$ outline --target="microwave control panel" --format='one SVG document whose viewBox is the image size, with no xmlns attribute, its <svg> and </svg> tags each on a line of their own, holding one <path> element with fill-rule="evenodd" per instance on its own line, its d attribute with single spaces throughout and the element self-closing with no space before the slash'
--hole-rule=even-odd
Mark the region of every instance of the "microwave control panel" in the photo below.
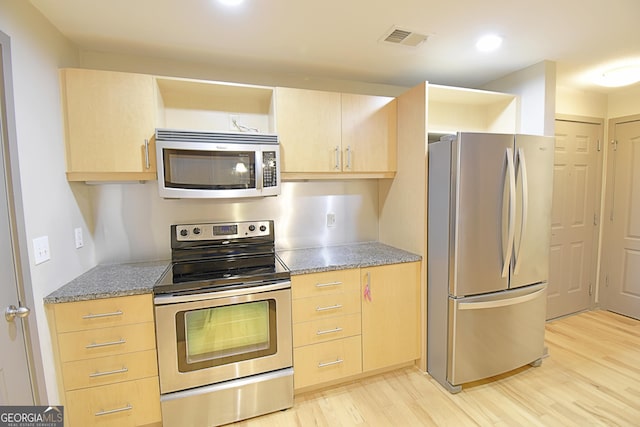
<svg viewBox="0 0 640 427">
<path fill-rule="evenodd" d="M 278 186 L 277 162 L 276 153 L 273 151 L 263 151 L 263 187 L 274 187 Z"/>
</svg>

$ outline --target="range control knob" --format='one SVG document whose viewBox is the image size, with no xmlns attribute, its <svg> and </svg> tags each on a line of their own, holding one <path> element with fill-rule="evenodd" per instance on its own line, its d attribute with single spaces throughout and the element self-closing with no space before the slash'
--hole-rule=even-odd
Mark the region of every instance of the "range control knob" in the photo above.
<svg viewBox="0 0 640 427">
<path fill-rule="evenodd" d="M 188 235 L 188 231 L 187 229 L 184 229 L 180 230 L 180 235 L 184 237 L 186 237 Z"/>
<path fill-rule="evenodd" d="M 201 233 L 201 229 L 199 227 L 195 227 L 193 230 L 193 233 L 197 235 L 199 235 Z"/>
<path fill-rule="evenodd" d="M 267 227 L 265 225 L 261 225 L 260 227 L 260 231 L 264 232 L 265 230 L 266 232 Z"/>
<path fill-rule="evenodd" d="M 251 224 L 253 225 L 249 225 L 248 229 L 252 232 L 255 231 L 256 228 L 255 225 Z"/>
</svg>

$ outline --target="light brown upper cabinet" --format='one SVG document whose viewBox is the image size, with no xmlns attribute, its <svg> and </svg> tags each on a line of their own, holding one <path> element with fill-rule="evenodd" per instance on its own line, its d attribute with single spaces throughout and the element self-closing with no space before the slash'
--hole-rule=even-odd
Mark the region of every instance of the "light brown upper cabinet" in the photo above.
<svg viewBox="0 0 640 427">
<path fill-rule="evenodd" d="M 284 179 L 306 178 L 310 179 L 335 178 L 337 173 L 342 178 L 385 178 L 394 176 L 396 169 L 397 117 L 396 102 L 394 98 L 386 97 L 286 88 L 278 87 L 276 91 L 276 127 L 280 139 L 282 154 L 282 170 Z"/>
<path fill-rule="evenodd" d="M 152 180 L 156 178 L 155 151 L 153 137 L 156 125 L 157 107 L 156 102 L 156 84 L 153 76 L 127 73 L 81 69 L 62 69 L 60 74 L 66 137 L 67 179 L 71 181 L 109 181 Z"/>
</svg>

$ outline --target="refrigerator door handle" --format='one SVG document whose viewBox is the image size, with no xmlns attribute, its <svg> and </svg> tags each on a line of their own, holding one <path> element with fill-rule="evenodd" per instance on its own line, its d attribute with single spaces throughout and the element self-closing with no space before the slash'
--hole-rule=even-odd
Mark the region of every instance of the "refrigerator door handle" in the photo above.
<svg viewBox="0 0 640 427">
<path fill-rule="evenodd" d="M 508 298 L 490 301 L 474 302 L 462 302 L 458 304 L 458 310 L 466 310 L 487 309 L 508 306 L 519 304 L 530 301 L 534 299 L 539 297 L 546 289 L 541 289 L 526 295 L 520 296 L 513 298 Z"/>
<path fill-rule="evenodd" d="M 501 277 L 506 278 L 509 271 L 509 267 L 515 238 L 515 211 L 516 195 L 515 170 L 512 149 L 507 147 L 506 151 L 508 171 L 507 169 L 509 180 L 509 217 L 508 228 L 507 249 L 504 258 Z"/>
<path fill-rule="evenodd" d="M 520 253 L 522 248 L 525 231 L 527 227 L 529 202 L 528 197 L 528 177 L 524 152 L 522 148 L 518 148 L 518 152 L 517 155 L 522 178 L 522 218 L 520 232 L 520 241 L 515 256 L 514 274 L 518 274 L 520 263 Z"/>
</svg>

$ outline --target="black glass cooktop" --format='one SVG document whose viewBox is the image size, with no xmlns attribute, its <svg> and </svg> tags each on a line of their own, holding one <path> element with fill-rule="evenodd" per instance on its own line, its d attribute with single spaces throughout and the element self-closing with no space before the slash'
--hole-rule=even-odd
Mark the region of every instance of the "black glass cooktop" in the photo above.
<svg viewBox="0 0 640 427">
<path fill-rule="evenodd" d="M 218 291 L 223 290 L 257 286 L 273 282 L 290 279 L 290 272 L 278 257 L 274 257 L 274 263 L 270 265 L 249 266 L 229 265 L 223 269 L 217 268 L 206 271 L 207 262 L 196 262 L 174 263 L 169 266 L 154 287 L 154 294 L 187 294 Z"/>
</svg>

